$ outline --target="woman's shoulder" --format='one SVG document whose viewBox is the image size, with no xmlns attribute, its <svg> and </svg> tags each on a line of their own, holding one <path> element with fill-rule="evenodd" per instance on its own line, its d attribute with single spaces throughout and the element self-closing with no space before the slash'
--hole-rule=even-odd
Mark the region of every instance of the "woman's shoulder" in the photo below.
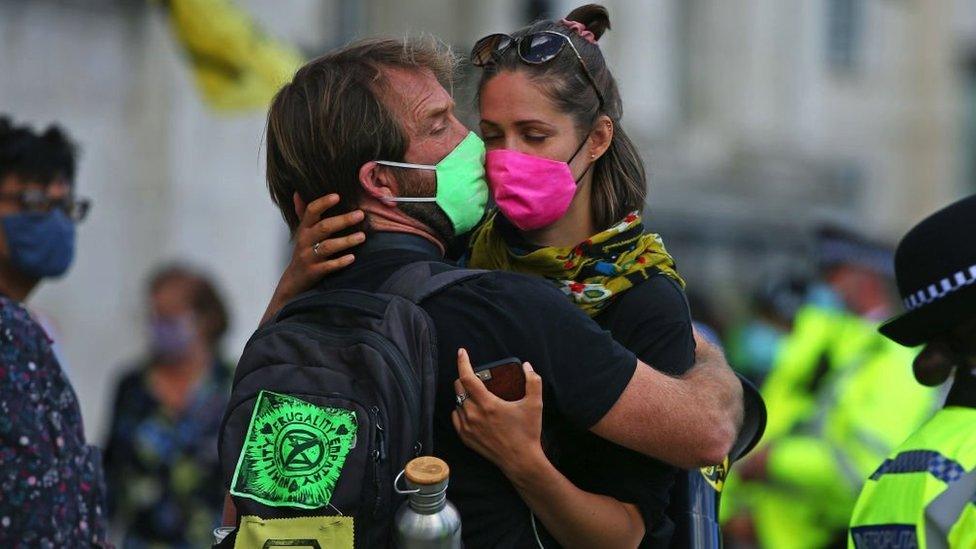
<svg viewBox="0 0 976 549">
<path fill-rule="evenodd" d="M 614 338 L 646 363 L 663 372 L 674 375 L 681 375 L 694 364 L 695 345 L 690 310 L 683 289 L 675 280 L 663 274 L 658 274 L 648 278 L 618 297 L 616 302 L 602 314 L 601 325 L 612 333 Z"/>
<path fill-rule="evenodd" d="M 141 358 L 123 364 L 119 369 L 119 372 L 114 379 L 115 399 L 115 406 L 130 407 L 144 405 L 153 401 L 148 387 L 147 376 L 149 359 Z"/>
<path fill-rule="evenodd" d="M 679 283 L 672 278 L 660 272 L 652 275 L 621 294 L 615 301 L 613 306 L 617 316 L 627 320 L 627 322 L 640 324 L 651 321 L 659 321 L 665 323 L 676 322 L 691 323 L 690 310 L 684 290 Z"/>
<path fill-rule="evenodd" d="M 11 332 L 29 332 L 33 335 L 38 336 L 44 334 L 43 331 L 28 311 L 22 304 L 7 297 L 0 295 L 0 323 L 4 328 L 4 333 L 11 336 Z"/>
<path fill-rule="evenodd" d="M 6 362 L 24 362 L 39 363 L 43 361 L 56 363 L 51 350 L 51 341 L 47 333 L 26 308 L 20 303 L 4 296 L 0 296 L 0 350 L 0 354 Z"/>
</svg>

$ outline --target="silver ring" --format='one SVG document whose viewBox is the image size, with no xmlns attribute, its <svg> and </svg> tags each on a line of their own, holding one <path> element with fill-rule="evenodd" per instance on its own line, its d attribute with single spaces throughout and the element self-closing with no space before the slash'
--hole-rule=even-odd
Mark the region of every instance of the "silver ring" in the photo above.
<svg viewBox="0 0 976 549">
<path fill-rule="evenodd" d="M 465 401 L 468 397 L 468 394 L 464 393 L 460 394 L 456 394 L 456 406 L 460 408 L 461 407 L 462 407 Z"/>
<path fill-rule="evenodd" d="M 312 247 L 313 253 L 315 256 L 320 257 L 320 255 L 318 251 L 319 246 L 323 243 L 321 242 L 316 242 Z"/>
</svg>

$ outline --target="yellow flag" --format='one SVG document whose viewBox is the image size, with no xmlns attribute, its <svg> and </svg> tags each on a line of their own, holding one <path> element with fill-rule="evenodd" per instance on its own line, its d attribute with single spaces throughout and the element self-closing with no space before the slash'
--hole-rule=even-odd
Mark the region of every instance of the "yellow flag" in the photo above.
<svg viewBox="0 0 976 549">
<path fill-rule="evenodd" d="M 169 8 L 173 30 L 184 49 L 191 65 L 197 85 L 207 103 L 214 108 L 221 110 L 246 110 L 266 107 L 277 90 L 290 79 L 304 61 L 296 50 L 265 35 L 254 23 L 249 15 L 230 0 L 170 0 L 166 3 Z"/>
</svg>

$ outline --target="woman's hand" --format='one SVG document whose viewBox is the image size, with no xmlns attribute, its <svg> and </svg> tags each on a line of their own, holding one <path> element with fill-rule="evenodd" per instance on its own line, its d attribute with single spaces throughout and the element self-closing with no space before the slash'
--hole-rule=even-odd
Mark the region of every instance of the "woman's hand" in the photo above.
<svg viewBox="0 0 976 549">
<path fill-rule="evenodd" d="M 543 450 L 541 442 L 542 418 L 542 381 L 527 362 L 522 364 L 526 379 L 525 397 L 513 403 L 493 395 L 475 375 L 468 354 L 461 348 L 457 357 L 459 378 L 454 384 L 456 395 L 467 395 L 452 414 L 453 424 L 464 444 L 500 468 L 526 503 L 561 545 L 567 547 L 636 547 L 644 537 L 645 527 L 639 509 L 633 504 L 621 502 L 611 497 L 582 491 L 550 463 Z"/>
<path fill-rule="evenodd" d="M 355 259 L 352 254 L 346 254 L 339 257 L 334 256 L 363 242 L 366 238 L 364 232 L 357 232 L 343 237 L 331 238 L 332 235 L 355 225 L 363 220 L 365 214 L 360 210 L 355 210 L 344 215 L 322 218 L 322 214 L 339 203 L 339 195 L 331 194 L 319 198 L 305 206 L 297 192 L 294 197 L 296 211 L 300 213 L 301 220 L 295 234 L 295 244 L 291 260 L 281 277 L 263 318 L 262 323 L 270 319 L 284 304 L 304 291 L 309 289 L 326 275 L 344 268 L 351 264 Z"/>
<path fill-rule="evenodd" d="M 542 382 L 529 363 L 522 363 L 526 379 L 525 398 L 514 402 L 506 401 L 492 394 L 475 374 L 466 351 L 460 348 L 457 357 L 459 378 L 454 383 L 456 395 L 468 395 L 452 414 L 452 422 L 464 444 L 498 466 L 508 476 L 517 476 L 548 462 L 541 445 L 542 411 Z"/>
</svg>

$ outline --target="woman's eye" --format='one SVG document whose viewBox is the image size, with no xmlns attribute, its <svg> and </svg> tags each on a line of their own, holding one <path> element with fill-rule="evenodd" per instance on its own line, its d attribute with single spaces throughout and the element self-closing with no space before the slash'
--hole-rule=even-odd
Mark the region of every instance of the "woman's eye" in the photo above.
<svg viewBox="0 0 976 549">
<path fill-rule="evenodd" d="M 524 137 L 526 141 L 536 143 L 540 143 L 546 140 L 549 136 L 537 134 L 526 134 Z"/>
<path fill-rule="evenodd" d="M 482 139 L 487 142 L 492 141 L 503 138 L 500 134 L 483 134 Z"/>
</svg>

